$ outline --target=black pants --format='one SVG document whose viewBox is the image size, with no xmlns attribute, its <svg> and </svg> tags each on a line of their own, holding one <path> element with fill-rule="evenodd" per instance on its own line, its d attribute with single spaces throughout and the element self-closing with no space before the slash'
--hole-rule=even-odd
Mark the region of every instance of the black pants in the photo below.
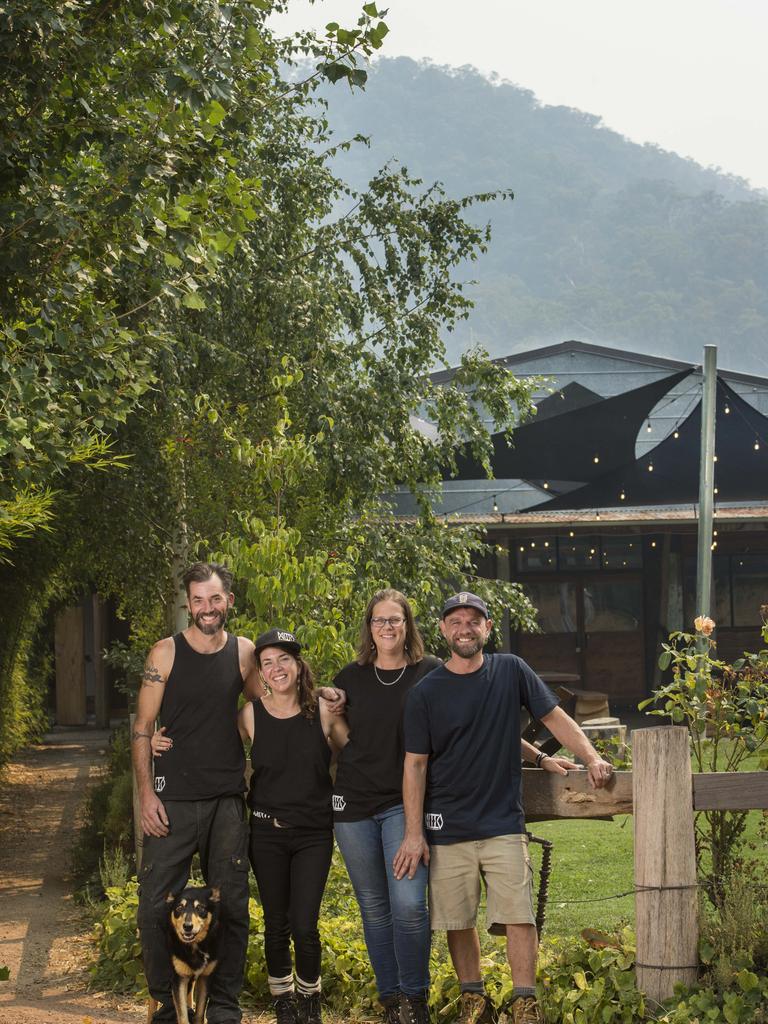
<svg viewBox="0 0 768 1024">
<path fill-rule="evenodd" d="M 317 923 L 323 894 L 331 862 L 333 843 L 332 829 L 280 828 L 252 819 L 249 851 L 264 913 L 266 960 L 269 976 L 282 979 L 293 973 L 290 944 L 293 939 L 297 975 L 307 983 L 319 979 L 321 967 L 321 948 Z"/>
<path fill-rule="evenodd" d="M 168 893 L 177 894 L 186 887 L 193 855 L 199 851 L 202 870 L 207 884 L 221 888 L 221 928 L 219 965 L 212 978 L 207 1018 L 209 1024 L 238 1024 L 241 1020 L 239 996 L 242 987 L 249 931 L 247 842 L 248 828 L 244 801 L 239 795 L 201 801 L 169 801 L 164 804 L 170 824 L 170 834 L 162 838 L 145 835 L 140 876 L 138 919 L 145 972 L 150 993 L 160 1004 L 153 1018 L 153 1024 L 177 1024 L 171 996 L 171 968 L 167 943 Z"/>
</svg>

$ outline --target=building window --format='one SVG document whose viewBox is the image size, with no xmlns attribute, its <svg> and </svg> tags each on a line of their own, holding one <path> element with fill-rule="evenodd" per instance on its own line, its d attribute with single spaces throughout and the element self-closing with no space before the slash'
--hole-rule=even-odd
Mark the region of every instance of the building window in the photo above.
<svg viewBox="0 0 768 1024">
<path fill-rule="evenodd" d="M 602 562 L 602 568 L 610 570 L 633 569 L 638 569 L 642 567 L 642 538 L 634 536 L 621 536 L 607 535 L 601 538 Z"/>
<path fill-rule="evenodd" d="M 636 536 L 598 535 L 579 535 L 570 533 L 561 535 L 544 535 L 514 539 L 511 541 L 517 572 L 521 574 L 529 573 L 583 571 L 598 571 L 602 569 L 612 571 L 642 568 L 642 539 Z"/>
<path fill-rule="evenodd" d="M 519 573 L 543 572 L 556 571 L 557 567 L 557 545 L 555 536 L 540 536 L 515 540 L 516 566 Z"/>
<path fill-rule="evenodd" d="M 572 536 L 566 535 L 558 538 L 559 556 L 559 566 L 562 571 L 577 569 L 584 569 L 595 570 L 601 567 L 601 545 L 599 536 L 579 535 Z"/>
<path fill-rule="evenodd" d="M 719 627 L 760 627 L 760 607 L 768 602 L 768 555 L 736 554 L 715 556 L 712 563 L 713 595 L 711 614 Z M 700 613 L 696 608 L 696 557 L 690 556 L 685 559 L 685 631 L 693 631 L 693 619 Z"/>
<path fill-rule="evenodd" d="M 768 603 L 768 555 L 733 555 L 731 559 L 731 567 L 733 626 L 757 627 L 761 624 L 760 606 Z"/>
</svg>

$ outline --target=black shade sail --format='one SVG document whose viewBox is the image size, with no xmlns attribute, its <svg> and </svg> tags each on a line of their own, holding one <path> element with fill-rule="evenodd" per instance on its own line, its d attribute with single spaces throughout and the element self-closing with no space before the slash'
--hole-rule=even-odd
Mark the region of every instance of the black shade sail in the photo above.
<svg viewBox="0 0 768 1024">
<path fill-rule="evenodd" d="M 699 497 L 699 465 L 701 418 L 700 401 L 677 430 L 640 459 L 615 468 L 583 487 L 552 498 L 525 511 L 573 509 L 696 503 Z M 768 501 L 768 419 L 731 389 L 722 379 L 718 378 L 715 447 L 717 458 L 715 469 L 716 500 L 721 502 L 736 501 Z"/>
<path fill-rule="evenodd" d="M 492 435 L 493 449 L 491 460 L 494 476 L 498 479 L 549 480 L 587 482 L 602 477 L 607 471 L 634 461 L 636 439 L 642 425 L 661 398 L 688 375 L 693 369 L 687 369 L 641 387 L 544 420 L 524 424 L 514 431 L 512 447 L 503 432 Z M 457 472 L 451 479 L 476 480 L 485 479 L 485 471 L 464 446 L 459 452 L 457 459 Z"/>
</svg>

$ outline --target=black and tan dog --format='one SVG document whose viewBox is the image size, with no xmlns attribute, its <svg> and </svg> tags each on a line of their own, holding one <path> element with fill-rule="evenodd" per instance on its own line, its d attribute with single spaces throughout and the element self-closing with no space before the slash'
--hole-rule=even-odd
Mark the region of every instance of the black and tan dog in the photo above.
<svg viewBox="0 0 768 1024">
<path fill-rule="evenodd" d="M 169 905 L 169 948 L 173 978 L 172 993 L 178 1024 L 188 1024 L 191 1018 L 195 1024 L 204 1024 L 210 979 L 218 964 L 217 953 L 217 941 L 219 925 L 220 893 L 219 888 L 203 888 L 189 887 L 177 895 L 169 894 L 166 901 Z M 150 1022 L 156 1006 L 155 1000 L 150 1000 L 149 1017 Z M 188 1016 L 194 989 L 194 1018 Z"/>
</svg>

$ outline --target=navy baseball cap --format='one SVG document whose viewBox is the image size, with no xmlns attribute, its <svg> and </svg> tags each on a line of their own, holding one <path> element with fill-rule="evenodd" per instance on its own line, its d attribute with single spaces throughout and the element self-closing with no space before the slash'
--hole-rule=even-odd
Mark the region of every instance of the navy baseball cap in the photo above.
<svg viewBox="0 0 768 1024">
<path fill-rule="evenodd" d="M 296 655 L 301 651 L 301 645 L 291 631 L 274 628 L 261 634 L 255 642 L 255 653 L 258 655 L 261 650 L 270 647 L 278 647 L 283 648 Z"/>
<path fill-rule="evenodd" d="M 455 609 L 468 607 L 473 608 L 481 612 L 487 620 L 490 618 L 487 606 L 483 599 L 476 595 L 469 592 L 459 592 L 446 600 L 441 613 L 441 619 L 444 619 L 447 614 Z"/>
</svg>

